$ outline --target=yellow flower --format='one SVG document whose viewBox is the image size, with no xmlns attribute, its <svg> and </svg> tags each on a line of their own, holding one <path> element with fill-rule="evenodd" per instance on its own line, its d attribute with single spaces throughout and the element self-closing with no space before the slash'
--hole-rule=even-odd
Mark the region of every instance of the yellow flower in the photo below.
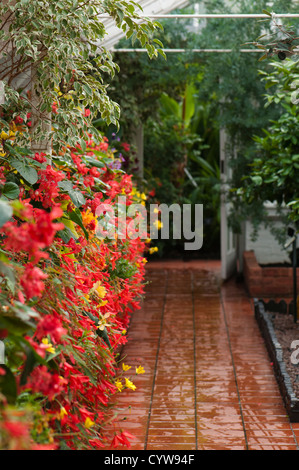
<svg viewBox="0 0 299 470">
<path fill-rule="evenodd" d="M 106 313 L 100 320 L 98 325 L 97 328 L 102 331 L 104 330 L 106 326 L 110 326 L 110 324 L 108 324 L 106 320 L 110 317 L 110 313 Z"/>
<path fill-rule="evenodd" d="M 158 247 L 152 247 L 149 249 L 149 253 L 152 254 L 158 251 Z"/>
<path fill-rule="evenodd" d="M 1 140 L 6 140 L 10 138 L 15 136 L 17 134 L 14 131 L 10 130 L 9 129 L 9 133 L 8 133 L 4 131 L 1 132 L 0 137 Z"/>
<path fill-rule="evenodd" d="M 137 367 L 135 368 L 136 370 L 136 374 L 141 374 L 145 373 L 145 371 L 143 367 L 141 366 L 140 365 L 137 369 Z"/>
<path fill-rule="evenodd" d="M 154 225 L 159 229 L 161 229 L 163 227 L 163 223 L 159 220 L 158 220 L 154 222 Z"/>
<path fill-rule="evenodd" d="M 63 407 L 61 407 L 60 410 L 60 419 L 63 419 L 64 416 L 68 414 L 65 408 Z"/>
<path fill-rule="evenodd" d="M 117 379 L 115 383 L 115 385 L 117 388 L 120 393 L 123 389 L 123 385 L 120 379 Z"/>
<path fill-rule="evenodd" d="M 122 367 L 123 371 L 128 371 L 131 367 L 132 366 L 126 365 L 123 363 L 122 362 Z"/>
<path fill-rule="evenodd" d="M 93 221 L 97 222 L 96 221 L 96 219 L 93 214 L 88 208 L 86 211 L 82 213 L 82 218 L 84 226 L 90 225 L 89 224 Z"/>
<path fill-rule="evenodd" d="M 49 342 L 47 338 L 43 338 L 42 341 L 43 344 L 46 345 L 47 345 L 46 351 L 53 354 L 55 353 L 55 350 L 52 344 L 50 343 Z"/>
<path fill-rule="evenodd" d="M 136 386 L 134 385 L 132 381 L 131 381 L 127 378 L 125 378 L 125 386 L 130 389 L 134 391 L 136 390 Z"/>
<path fill-rule="evenodd" d="M 88 429 L 94 425 L 96 423 L 94 422 L 88 417 L 85 419 L 85 423 L 84 424 L 87 429 Z"/>
<path fill-rule="evenodd" d="M 0 135 L 0 139 L 3 140 L 4 140 L 8 139 L 9 135 L 4 131 L 2 131 Z"/>
<path fill-rule="evenodd" d="M 105 288 L 99 283 L 97 287 L 96 288 L 96 292 L 97 294 L 101 299 L 105 297 L 107 292 Z"/>
</svg>

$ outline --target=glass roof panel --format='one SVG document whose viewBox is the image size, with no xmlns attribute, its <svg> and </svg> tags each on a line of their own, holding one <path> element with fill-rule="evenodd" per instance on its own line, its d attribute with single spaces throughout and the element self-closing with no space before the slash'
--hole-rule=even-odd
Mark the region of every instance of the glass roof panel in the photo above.
<svg viewBox="0 0 299 470">
<path fill-rule="evenodd" d="M 140 0 L 138 3 L 142 8 L 143 11 L 137 12 L 143 15 L 155 15 L 166 14 L 178 8 L 181 8 L 188 5 L 190 1 L 182 0 Z M 107 33 L 105 40 L 101 44 L 107 48 L 107 49 L 111 49 L 120 39 L 124 37 L 123 31 L 116 27 L 114 21 L 108 18 L 103 18 L 102 22 L 105 26 Z"/>
</svg>

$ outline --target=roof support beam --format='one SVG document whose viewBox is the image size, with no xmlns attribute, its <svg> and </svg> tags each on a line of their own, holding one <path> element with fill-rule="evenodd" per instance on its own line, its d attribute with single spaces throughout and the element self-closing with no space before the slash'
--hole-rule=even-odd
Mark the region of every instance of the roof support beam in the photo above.
<svg viewBox="0 0 299 470">
<path fill-rule="evenodd" d="M 233 49 L 162 49 L 163 52 L 168 53 L 183 53 L 187 52 L 198 53 L 230 53 L 234 51 Z M 112 47 L 111 52 L 147 52 L 147 49 L 137 48 L 113 48 Z M 241 49 L 237 51 L 239 52 L 246 53 L 261 53 L 261 49 Z"/>
<path fill-rule="evenodd" d="M 156 14 L 152 14 L 146 15 L 140 14 L 138 18 L 163 19 L 169 18 L 174 19 L 182 19 L 186 18 L 195 19 L 223 18 L 247 18 L 270 19 L 269 15 L 263 14 Z M 299 18 L 299 14 L 274 14 L 273 12 L 273 17 L 278 18 Z M 98 16 L 103 19 L 105 18 L 109 18 L 109 16 L 104 14 Z"/>
</svg>

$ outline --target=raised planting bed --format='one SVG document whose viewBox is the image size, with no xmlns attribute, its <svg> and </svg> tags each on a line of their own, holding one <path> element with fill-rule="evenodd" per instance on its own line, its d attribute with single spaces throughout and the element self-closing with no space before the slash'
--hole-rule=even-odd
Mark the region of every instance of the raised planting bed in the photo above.
<svg viewBox="0 0 299 470">
<path fill-rule="evenodd" d="M 289 297 L 292 298 L 293 292 L 293 270 L 292 266 L 263 266 L 259 265 L 256 259 L 254 251 L 245 251 L 243 255 L 243 267 L 244 281 L 247 289 L 251 297 L 264 298 L 285 298 Z M 297 268 L 297 287 L 299 292 L 299 268 Z"/>
<path fill-rule="evenodd" d="M 261 332 L 264 338 L 266 347 L 268 351 L 270 359 L 273 364 L 273 368 L 284 403 L 286 410 L 291 422 L 299 422 L 299 322 L 294 323 L 293 310 L 293 303 L 288 303 L 284 301 L 276 302 L 273 300 L 266 302 L 263 300 L 254 299 L 255 311 L 255 316 Z M 297 345 L 294 341 L 298 341 Z"/>
</svg>

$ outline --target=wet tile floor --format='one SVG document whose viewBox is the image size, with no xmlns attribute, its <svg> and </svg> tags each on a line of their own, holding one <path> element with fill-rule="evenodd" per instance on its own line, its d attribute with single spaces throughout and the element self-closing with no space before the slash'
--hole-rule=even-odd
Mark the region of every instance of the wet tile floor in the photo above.
<svg viewBox="0 0 299 470">
<path fill-rule="evenodd" d="M 289 422 L 264 343 L 255 320 L 251 300 L 246 293 L 244 286 L 233 279 L 220 285 L 220 261 L 176 262 L 164 262 L 153 262 L 148 264 L 146 294 L 141 310 L 134 312 L 128 334 L 128 341 L 122 353 L 123 362 L 135 366 L 142 365 L 146 373 L 134 377 L 135 391 L 125 390 L 118 394 L 118 404 L 126 408 L 119 416 L 124 419 L 123 428 L 135 436 L 131 449 L 138 450 L 299 450 L 299 425 Z"/>
</svg>

